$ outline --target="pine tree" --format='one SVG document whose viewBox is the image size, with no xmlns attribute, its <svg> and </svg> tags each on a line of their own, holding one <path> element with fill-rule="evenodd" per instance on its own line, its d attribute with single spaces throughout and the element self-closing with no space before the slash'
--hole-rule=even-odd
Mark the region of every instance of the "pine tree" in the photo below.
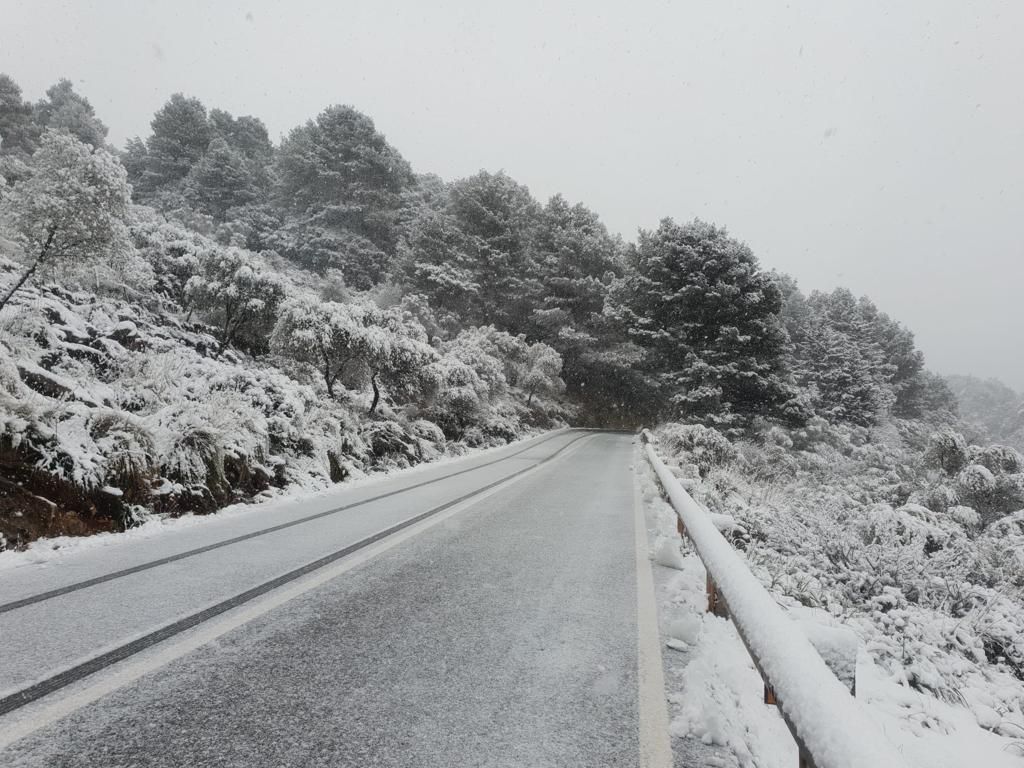
<svg viewBox="0 0 1024 768">
<path fill-rule="evenodd" d="M 40 134 L 40 127 L 34 122 L 32 105 L 22 100 L 22 91 L 15 81 L 7 75 L 0 73 L 0 155 L 15 155 L 28 156 L 34 152 L 37 146 Z"/>
<path fill-rule="evenodd" d="M 531 311 L 539 302 L 542 286 L 530 246 L 530 241 L 540 208 L 527 189 L 502 172 L 494 174 L 482 172 L 452 184 L 447 209 L 471 245 L 473 281 L 479 287 L 470 322 L 487 325 L 491 324 L 515 334 L 528 330 Z"/>
<path fill-rule="evenodd" d="M 412 184 L 413 178 L 409 165 L 376 129 L 372 120 L 349 106 L 333 106 L 302 126 L 293 129 L 283 142 L 275 160 L 276 196 L 282 207 L 301 219 L 318 215 L 321 223 L 349 230 L 368 239 L 385 252 L 393 253 L 397 236 L 396 223 L 404 189 Z"/>
<path fill-rule="evenodd" d="M 141 189 L 156 190 L 176 184 L 183 180 L 204 155 L 213 137 L 213 132 L 208 120 L 205 107 L 199 100 L 177 93 L 155 114 L 151 124 L 152 134 L 146 141 L 146 158 L 140 178 L 133 177 L 132 182 Z"/>
<path fill-rule="evenodd" d="M 224 221 L 228 211 L 233 208 L 257 203 L 264 199 L 266 192 L 266 178 L 260 179 L 259 168 L 254 168 L 244 155 L 232 149 L 224 139 L 218 137 L 211 142 L 207 151 L 193 167 L 184 181 L 184 197 L 196 209 L 211 216 L 217 221 Z"/>
<path fill-rule="evenodd" d="M 70 80 L 62 79 L 47 90 L 46 97 L 35 106 L 34 120 L 42 127 L 69 133 L 83 143 L 96 148 L 104 147 L 108 129 L 98 118 L 89 100 L 75 92 Z"/>
<path fill-rule="evenodd" d="M 650 353 L 648 357 L 674 416 L 689 420 L 699 420 L 727 429 L 740 428 L 756 415 L 782 415 L 796 394 L 785 382 L 782 368 L 786 337 L 779 321 L 783 295 L 772 276 L 760 270 L 749 247 L 729 237 L 724 230 L 698 220 L 682 226 L 666 218 L 654 232 L 641 232 L 631 270 L 617 288 L 612 310 L 635 340 Z"/>
</svg>

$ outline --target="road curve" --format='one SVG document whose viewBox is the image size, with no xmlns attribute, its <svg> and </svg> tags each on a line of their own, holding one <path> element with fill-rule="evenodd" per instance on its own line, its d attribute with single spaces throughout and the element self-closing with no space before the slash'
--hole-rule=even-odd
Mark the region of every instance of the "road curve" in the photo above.
<svg viewBox="0 0 1024 768">
<path fill-rule="evenodd" d="M 272 587 L 139 649 L 0 716 L 0 764 L 17 766 L 638 766 L 637 583 L 631 437 L 623 434 L 566 432 L 518 448 L 345 492 L 270 519 L 239 518 L 232 524 L 131 550 L 121 560 L 86 551 L 43 569 L 21 568 L 0 587 L 0 604 L 55 591 L 55 595 L 0 613 L 0 689 L 7 698 L 263 586 Z M 238 541 L 133 571 L 140 565 L 234 539 Z M 307 518 L 264 534 L 260 531 Z M 60 591 L 92 579 L 84 588 Z M 99 577 L 128 570 L 113 580 Z"/>
</svg>

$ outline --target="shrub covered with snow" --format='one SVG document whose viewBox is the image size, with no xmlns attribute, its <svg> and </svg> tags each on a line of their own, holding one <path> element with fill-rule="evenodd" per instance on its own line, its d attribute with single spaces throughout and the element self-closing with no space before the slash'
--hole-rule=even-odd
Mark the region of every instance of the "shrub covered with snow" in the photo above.
<svg viewBox="0 0 1024 768">
<path fill-rule="evenodd" d="M 975 712 L 996 711 L 982 726 L 1010 740 L 1024 731 L 1024 497 L 1016 496 L 1020 484 L 1012 455 L 999 448 L 969 448 L 956 431 L 929 432 L 920 440 L 921 423 L 899 421 L 868 429 L 831 425 L 810 442 L 801 435 L 777 435 L 770 429 L 737 446 L 740 460 L 712 467 L 692 491 L 713 512 L 731 514 L 749 533 L 744 553 L 753 569 L 779 600 L 825 612 L 856 631 L 877 668 L 894 684 Z M 791 464 L 787 473 L 770 473 L 763 469 L 785 457 Z M 911 731 L 922 727 L 908 710 L 905 725 Z M 936 718 L 930 728 L 951 728 L 950 724 Z M 661 438 L 662 456 L 668 453 L 669 440 Z M 1011 499 L 1021 499 L 1020 513 L 1012 509 Z"/>
<path fill-rule="evenodd" d="M 702 476 L 706 476 L 713 468 L 728 465 L 737 459 L 738 452 L 731 442 L 717 430 L 697 424 L 686 424 L 670 423 L 661 426 L 655 433 L 659 448 L 669 456 L 685 458 L 699 468 Z"/>
</svg>

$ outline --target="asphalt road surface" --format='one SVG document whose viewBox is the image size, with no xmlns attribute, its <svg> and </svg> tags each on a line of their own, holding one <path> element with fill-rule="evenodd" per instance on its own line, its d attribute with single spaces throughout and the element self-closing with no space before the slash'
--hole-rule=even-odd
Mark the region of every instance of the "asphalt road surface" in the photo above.
<svg viewBox="0 0 1024 768">
<path fill-rule="evenodd" d="M 650 657 L 658 639 L 644 585 L 646 537 L 635 508 L 632 436 L 623 434 L 563 431 L 456 462 L 430 466 L 302 501 L 219 516 L 148 539 L 107 540 L 103 546 L 83 547 L 50 561 L 0 570 L 0 766 L 417 766 L 642 766 L 665 766 L 660 659 Z"/>
</svg>

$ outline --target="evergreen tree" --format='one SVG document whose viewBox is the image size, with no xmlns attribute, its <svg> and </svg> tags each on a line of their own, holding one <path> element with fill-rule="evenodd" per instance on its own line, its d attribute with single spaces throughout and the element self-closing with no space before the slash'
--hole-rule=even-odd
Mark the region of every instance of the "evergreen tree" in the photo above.
<svg viewBox="0 0 1024 768">
<path fill-rule="evenodd" d="M 376 129 L 372 120 L 349 106 L 333 106 L 321 113 L 316 119 L 292 130 L 282 144 L 275 161 L 277 199 L 282 207 L 301 219 L 317 215 L 321 224 L 351 231 L 368 239 L 385 252 L 393 253 L 397 235 L 396 224 L 404 190 L 413 183 L 410 166 Z"/>
<path fill-rule="evenodd" d="M 207 151 L 192 168 L 184 182 L 183 192 L 186 200 L 196 209 L 211 216 L 217 221 L 223 221 L 231 208 L 255 204 L 264 199 L 266 192 L 266 177 L 260 178 L 259 169 L 254 167 L 241 153 L 231 148 L 223 138 L 218 137 L 211 142 Z"/>
<path fill-rule="evenodd" d="M 471 268 L 474 282 L 478 287 L 470 319 L 473 324 L 495 325 L 514 334 L 528 331 L 531 309 L 538 305 L 542 287 L 530 242 L 540 209 L 526 187 L 517 183 L 503 172 L 493 174 L 483 171 L 475 175 L 451 184 L 448 211 L 465 237 L 473 260 Z"/>
<path fill-rule="evenodd" d="M 532 333 L 552 346 L 562 355 L 564 365 L 562 374 L 570 394 L 589 402 L 615 397 L 607 387 L 619 380 L 626 371 L 613 372 L 608 369 L 618 359 L 628 366 L 631 357 L 605 354 L 620 342 L 615 331 L 602 315 L 606 295 L 613 281 L 622 274 L 624 248 L 620 240 L 611 236 L 597 215 L 582 205 L 570 205 L 559 195 L 555 195 L 542 210 L 538 219 L 532 244 L 533 257 L 543 289 L 539 304 L 532 312 Z"/>
<path fill-rule="evenodd" d="M 23 156 L 31 155 L 36 150 L 41 128 L 34 122 L 32 105 L 22 100 L 22 91 L 15 81 L 7 75 L 0 73 L 0 155 L 8 155 L 19 154 Z"/>
<path fill-rule="evenodd" d="M 483 322 L 480 276 L 476 273 L 480 264 L 476 240 L 463 232 L 457 219 L 446 211 L 424 205 L 408 224 L 398 250 L 398 277 L 409 291 L 426 296 L 431 306 L 437 311 L 454 316 L 466 323 Z"/>
<path fill-rule="evenodd" d="M 634 339 L 650 353 L 648 359 L 675 416 L 732 429 L 744 426 L 752 417 L 790 414 L 796 394 L 783 378 L 783 354 L 787 339 L 779 321 L 783 295 L 772 276 L 760 270 L 749 247 L 729 237 L 724 230 L 698 220 L 682 226 L 666 218 L 654 232 L 641 232 L 631 270 L 617 287 L 612 309 Z"/>
<path fill-rule="evenodd" d="M 74 91 L 73 85 L 69 79 L 61 79 L 47 90 L 45 99 L 41 100 L 35 107 L 34 119 L 39 126 L 69 133 L 80 141 L 95 148 L 104 147 L 108 129 L 96 116 L 94 109 L 87 99 Z"/>
<path fill-rule="evenodd" d="M 141 177 L 133 177 L 132 182 L 141 190 L 154 191 L 176 184 L 183 180 L 204 155 L 214 135 L 206 114 L 206 109 L 199 100 L 177 93 L 155 114 L 151 124 L 152 134 L 146 142 L 146 156 Z"/>
</svg>

